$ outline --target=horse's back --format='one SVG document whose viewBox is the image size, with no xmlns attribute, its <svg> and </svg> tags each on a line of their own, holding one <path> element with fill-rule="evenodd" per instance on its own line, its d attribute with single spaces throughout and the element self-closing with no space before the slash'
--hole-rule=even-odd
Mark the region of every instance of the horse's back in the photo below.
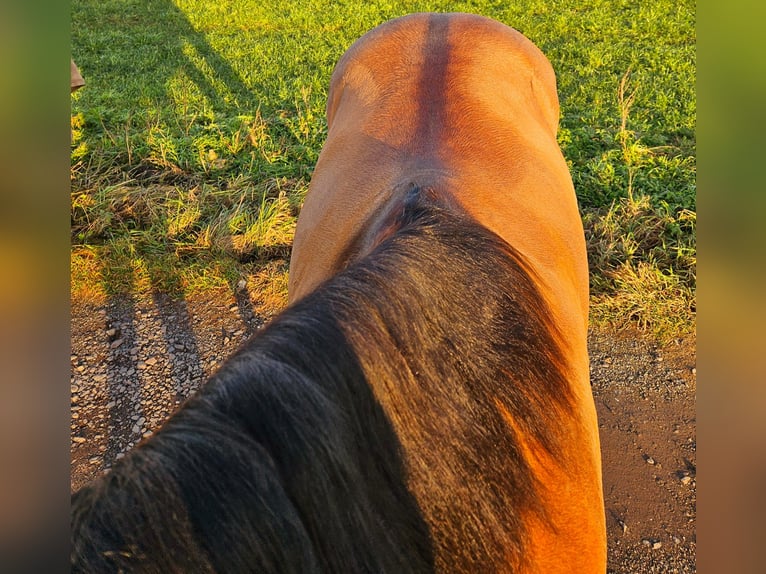
<svg viewBox="0 0 766 574">
<path fill-rule="evenodd" d="M 537 47 L 516 30 L 488 18 L 465 14 L 415 14 L 387 22 L 360 38 L 341 58 L 332 76 L 327 109 L 328 137 L 317 164 L 296 233 L 290 272 L 290 298 L 300 298 L 353 259 L 363 256 L 385 235 L 387 218 L 411 185 L 430 188 L 521 251 L 542 278 L 542 287 L 550 301 L 571 301 L 575 304 L 554 309 L 564 330 L 582 338 L 587 323 L 588 285 L 584 240 L 571 178 L 556 139 L 559 108 L 553 68 Z"/>
</svg>

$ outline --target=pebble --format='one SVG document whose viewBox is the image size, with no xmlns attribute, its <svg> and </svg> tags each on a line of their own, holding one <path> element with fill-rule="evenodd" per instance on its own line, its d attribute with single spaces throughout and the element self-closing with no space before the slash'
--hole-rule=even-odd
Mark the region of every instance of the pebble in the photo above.
<svg viewBox="0 0 766 574">
<path fill-rule="evenodd" d="M 660 542 L 661 541 L 644 538 L 643 540 L 642 538 L 642 543 L 646 546 L 656 550 L 662 547 L 662 543 Z"/>
<path fill-rule="evenodd" d="M 624 534 L 626 533 L 628 528 L 627 524 L 623 521 L 622 520 L 618 520 L 618 524 L 619 524 Z"/>
<path fill-rule="evenodd" d="M 85 443 L 87 439 L 83 437 L 77 436 L 76 436 L 72 438 L 73 442 L 80 444 Z"/>
<path fill-rule="evenodd" d="M 688 476 L 683 476 L 680 480 L 682 484 L 687 485 L 692 481 L 691 477 L 687 475 Z"/>
<path fill-rule="evenodd" d="M 655 465 L 655 461 L 651 456 L 647 456 L 646 459 L 646 463 L 650 465 Z"/>
<path fill-rule="evenodd" d="M 110 344 L 110 348 L 115 349 L 122 345 L 124 341 L 125 340 L 121 338 L 114 341 Z"/>
</svg>

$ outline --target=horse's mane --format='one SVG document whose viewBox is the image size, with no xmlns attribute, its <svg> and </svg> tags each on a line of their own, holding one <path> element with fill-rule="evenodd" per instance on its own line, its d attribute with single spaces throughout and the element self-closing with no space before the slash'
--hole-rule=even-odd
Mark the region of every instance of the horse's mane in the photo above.
<svg viewBox="0 0 766 574">
<path fill-rule="evenodd" d="M 73 495 L 72 560 L 74 572 L 355 572 L 501 572 L 521 563 L 526 536 L 524 518 L 535 512 L 544 521 L 539 489 L 523 452 L 530 444 L 560 455 L 563 439 L 556 430 L 558 418 L 570 408 L 571 396 L 555 331 L 531 273 L 518 253 L 496 236 L 469 219 L 440 207 L 416 190 L 408 198 L 397 220 L 398 231 L 363 258 L 287 309 L 247 343 L 152 437 L 115 464 L 109 473 Z"/>
</svg>

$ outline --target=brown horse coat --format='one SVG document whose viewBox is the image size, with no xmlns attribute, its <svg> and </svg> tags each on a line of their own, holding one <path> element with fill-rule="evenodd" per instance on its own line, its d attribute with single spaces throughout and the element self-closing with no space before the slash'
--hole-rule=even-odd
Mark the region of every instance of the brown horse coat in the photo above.
<svg viewBox="0 0 766 574">
<path fill-rule="evenodd" d="M 327 108 L 328 137 L 317 164 L 297 228 L 290 268 L 289 293 L 293 301 L 303 297 L 318 285 L 364 255 L 397 230 L 395 222 L 409 189 L 420 188 L 457 212 L 463 212 L 505 240 L 522 255 L 537 278 L 537 283 L 559 332 L 576 415 L 559 422 L 569 440 L 565 460 L 556 460 L 533 442 L 525 445 L 525 454 L 542 486 L 551 521 L 543 522 L 530 515 L 531 540 L 525 551 L 529 572 L 604 572 L 606 547 L 597 420 L 590 388 L 586 342 L 588 306 L 588 272 L 583 231 L 571 178 L 556 139 L 559 111 L 554 71 L 542 52 L 520 33 L 488 18 L 464 14 L 414 14 L 385 23 L 359 39 L 340 60 L 332 76 Z M 508 425 L 516 430 L 512 416 L 505 416 Z"/>
</svg>

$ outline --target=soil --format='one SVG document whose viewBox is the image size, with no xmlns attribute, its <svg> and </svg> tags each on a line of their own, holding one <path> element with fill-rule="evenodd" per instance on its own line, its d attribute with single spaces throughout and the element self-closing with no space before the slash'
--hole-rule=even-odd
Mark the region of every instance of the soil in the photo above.
<svg viewBox="0 0 766 574">
<path fill-rule="evenodd" d="M 608 574 L 696 573 L 696 410 L 696 340 L 692 336 L 661 346 L 636 331 L 609 332 L 595 331 L 590 333 L 591 379 L 600 422 L 608 545 Z M 178 301 L 159 295 L 143 299 L 116 297 L 104 302 L 72 302 L 72 364 L 71 487 L 73 491 L 101 473 L 160 424 L 232 352 L 271 317 L 254 314 L 249 293 L 243 291 Z"/>
</svg>

